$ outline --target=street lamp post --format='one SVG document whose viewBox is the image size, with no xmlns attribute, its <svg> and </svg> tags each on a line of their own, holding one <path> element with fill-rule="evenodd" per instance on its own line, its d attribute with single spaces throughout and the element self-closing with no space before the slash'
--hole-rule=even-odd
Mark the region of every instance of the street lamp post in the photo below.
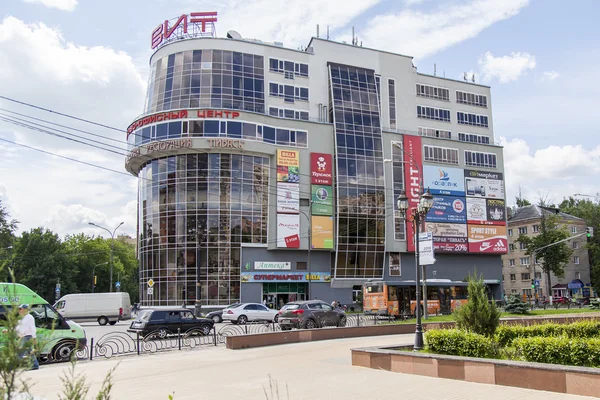
<svg viewBox="0 0 600 400">
<path fill-rule="evenodd" d="M 94 293 L 95 285 L 96 287 L 96 282 L 95 269 L 97 266 L 104 265 L 108 264 L 108 262 L 104 262 L 99 264 L 94 265 L 93 269 L 92 280 L 92 288 L 91 292 Z"/>
<path fill-rule="evenodd" d="M 112 292 L 113 280 L 113 276 L 114 262 L 113 258 L 114 248 L 114 236 L 116 232 L 116 231 L 120 226 L 124 224 L 124 222 L 121 222 L 112 232 L 108 229 L 102 226 L 96 224 L 92 222 L 89 222 L 89 225 L 95 226 L 95 227 L 106 230 L 110 235 L 111 237 L 110 263 L 110 283 L 109 292 Z"/>
<path fill-rule="evenodd" d="M 307 261 L 308 283 L 308 288 L 307 299 L 311 298 L 308 296 L 312 296 L 311 287 L 311 259 L 312 237 L 311 233 L 312 229 L 312 222 L 310 216 L 303 211 L 300 210 L 300 213 L 304 215 L 307 219 L 308 223 L 308 248 Z M 309 201 L 309 210 L 312 205 L 312 201 Z"/>
<path fill-rule="evenodd" d="M 420 259 L 419 244 L 419 232 L 421 224 L 427 213 L 433 207 L 433 197 L 428 190 L 420 196 L 418 207 L 409 210 L 409 202 L 404 189 L 399 196 L 397 202 L 397 206 L 400 213 L 407 223 L 412 223 L 414 228 L 415 257 L 416 263 L 415 267 L 416 283 L 416 320 L 415 340 L 413 349 L 416 351 L 421 350 L 424 346 L 423 333 L 421 319 L 421 301 L 420 303 L 421 293 L 420 287 L 421 279 Z"/>
</svg>

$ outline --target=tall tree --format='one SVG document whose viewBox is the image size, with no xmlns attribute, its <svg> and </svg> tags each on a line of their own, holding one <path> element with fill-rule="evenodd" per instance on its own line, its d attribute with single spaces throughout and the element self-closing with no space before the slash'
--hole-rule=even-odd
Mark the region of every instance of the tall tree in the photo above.
<svg viewBox="0 0 600 400">
<path fill-rule="evenodd" d="M 537 258 L 541 262 L 542 271 L 546 274 L 547 280 L 547 292 L 550 296 L 552 292 L 551 275 L 552 273 L 558 277 L 564 277 L 564 266 L 569 262 L 572 251 L 571 247 L 565 242 L 551 246 L 535 252 L 537 249 L 556 243 L 562 240 L 567 239 L 570 235 L 566 228 L 561 225 L 561 221 L 557 215 L 547 213 L 543 205 L 539 205 L 542 211 L 538 235 L 531 237 L 521 234 L 517 241 L 525 244 L 527 249 L 526 254 L 533 257 L 535 253 L 535 258 L 531 261 L 535 264 Z"/>
<path fill-rule="evenodd" d="M 0 278 L 2 281 L 6 281 L 8 277 L 7 271 L 11 264 L 11 262 L 14 253 L 12 248 L 8 248 L 14 245 L 14 235 L 17 228 L 18 221 L 10 218 L 10 216 L 6 210 L 2 205 L 2 201 L 0 199 L 0 271 L 2 271 Z"/>
</svg>

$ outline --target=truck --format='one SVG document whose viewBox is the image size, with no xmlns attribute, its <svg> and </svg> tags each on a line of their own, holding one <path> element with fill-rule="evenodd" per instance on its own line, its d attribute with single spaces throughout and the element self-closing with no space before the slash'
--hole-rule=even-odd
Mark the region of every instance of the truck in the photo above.
<svg viewBox="0 0 600 400">
<path fill-rule="evenodd" d="M 39 295 L 25 285 L 14 283 L 0 283 L 0 319 L 6 319 L 6 313 L 22 304 L 28 304 L 29 312 L 34 318 L 36 326 L 36 334 L 38 343 L 41 347 L 38 357 L 42 361 L 52 360 L 57 361 L 69 361 L 74 350 L 84 348 L 87 343 L 85 332 L 81 326 L 75 322 L 64 318 L 55 308 Z"/>
<path fill-rule="evenodd" d="M 59 313 L 65 318 L 79 322 L 96 321 L 103 326 L 108 324 L 115 325 L 119 320 L 131 319 L 131 306 L 129 294 L 125 292 L 114 292 L 110 293 L 92 293 L 68 294 L 62 297 L 56 302 L 54 306 Z"/>
</svg>

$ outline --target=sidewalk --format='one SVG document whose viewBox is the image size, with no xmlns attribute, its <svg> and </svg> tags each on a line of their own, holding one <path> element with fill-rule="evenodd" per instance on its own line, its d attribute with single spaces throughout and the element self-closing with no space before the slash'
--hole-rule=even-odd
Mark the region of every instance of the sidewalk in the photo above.
<svg viewBox="0 0 600 400">
<path fill-rule="evenodd" d="M 209 400 L 232 399 L 265 400 L 273 398 L 265 396 L 264 387 L 269 392 L 269 374 L 279 386 L 279 397 L 274 395 L 273 400 L 314 400 L 318 399 L 337 400 L 361 399 L 382 400 L 404 398 L 413 400 L 438 399 L 532 400 L 585 399 L 591 398 L 501 386 L 489 385 L 395 373 L 351 366 L 350 348 L 384 345 L 411 344 L 414 335 L 393 335 L 295 344 L 234 351 L 219 347 L 211 347 L 190 351 L 178 351 L 156 355 L 123 357 L 115 373 L 113 399 L 165 399 L 174 392 L 174 400 Z M 61 386 L 60 378 L 67 365 L 54 365 L 24 374 L 34 383 L 32 394 L 42 394 L 48 399 L 57 399 Z M 93 383 L 88 399 L 94 398 L 107 371 L 117 364 L 118 360 L 111 359 L 105 361 L 81 362 L 77 367 L 77 373 L 86 375 L 88 382 Z"/>
</svg>

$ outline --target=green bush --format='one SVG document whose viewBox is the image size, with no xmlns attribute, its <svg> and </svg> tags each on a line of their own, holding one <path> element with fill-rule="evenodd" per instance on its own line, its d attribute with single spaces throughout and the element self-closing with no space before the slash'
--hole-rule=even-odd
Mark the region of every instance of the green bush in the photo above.
<svg viewBox="0 0 600 400">
<path fill-rule="evenodd" d="M 488 301 L 485 285 L 483 279 L 474 274 L 468 276 L 468 302 L 457 309 L 453 313 L 456 322 L 456 326 L 460 329 L 487 336 L 492 337 L 499 324 L 500 316 L 500 312 L 496 306 L 495 302 Z"/>
<path fill-rule="evenodd" d="M 590 302 L 590 309 L 596 310 L 600 309 L 600 298 L 595 298 L 597 299 L 591 299 Z"/>
<path fill-rule="evenodd" d="M 521 296 L 517 295 L 518 294 L 514 294 L 507 298 L 507 303 L 505 307 L 505 312 L 515 314 L 526 314 L 529 312 L 529 308 L 528 304 L 522 301 Z"/>
<path fill-rule="evenodd" d="M 497 328 L 495 337 L 500 346 L 509 346 L 516 338 L 543 337 L 555 337 L 563 335 L 570 338 L 589 338 L 600 337 L 600 321 L 582 321 L 577 323 L 567 324 L 559 324 L 553 323 L 537 324 L 528 326 L 518 325 L 502 325 Z"/>
<path fill-rule="evenodd" d="M 596 367 L 600 367 L 600 339 L 596 338 L 570 338 L 566 336 L 561 336 L 557 337 L 538 337 L 520 338 L 513 341 L 516 352 L 520 360 L 535 362 L 567 365 Z"/>
<path fill-rule="evenodd" d="M 428 350 L 434 353 L 441 354 L 485 358 L 497 358 L 499 353 L 497 344 L 491 338 L 474 333 L 456 329 L 450 329 L 448 330 L 430 330 L 425 333 L 425 341 Z"/>
</svg>

